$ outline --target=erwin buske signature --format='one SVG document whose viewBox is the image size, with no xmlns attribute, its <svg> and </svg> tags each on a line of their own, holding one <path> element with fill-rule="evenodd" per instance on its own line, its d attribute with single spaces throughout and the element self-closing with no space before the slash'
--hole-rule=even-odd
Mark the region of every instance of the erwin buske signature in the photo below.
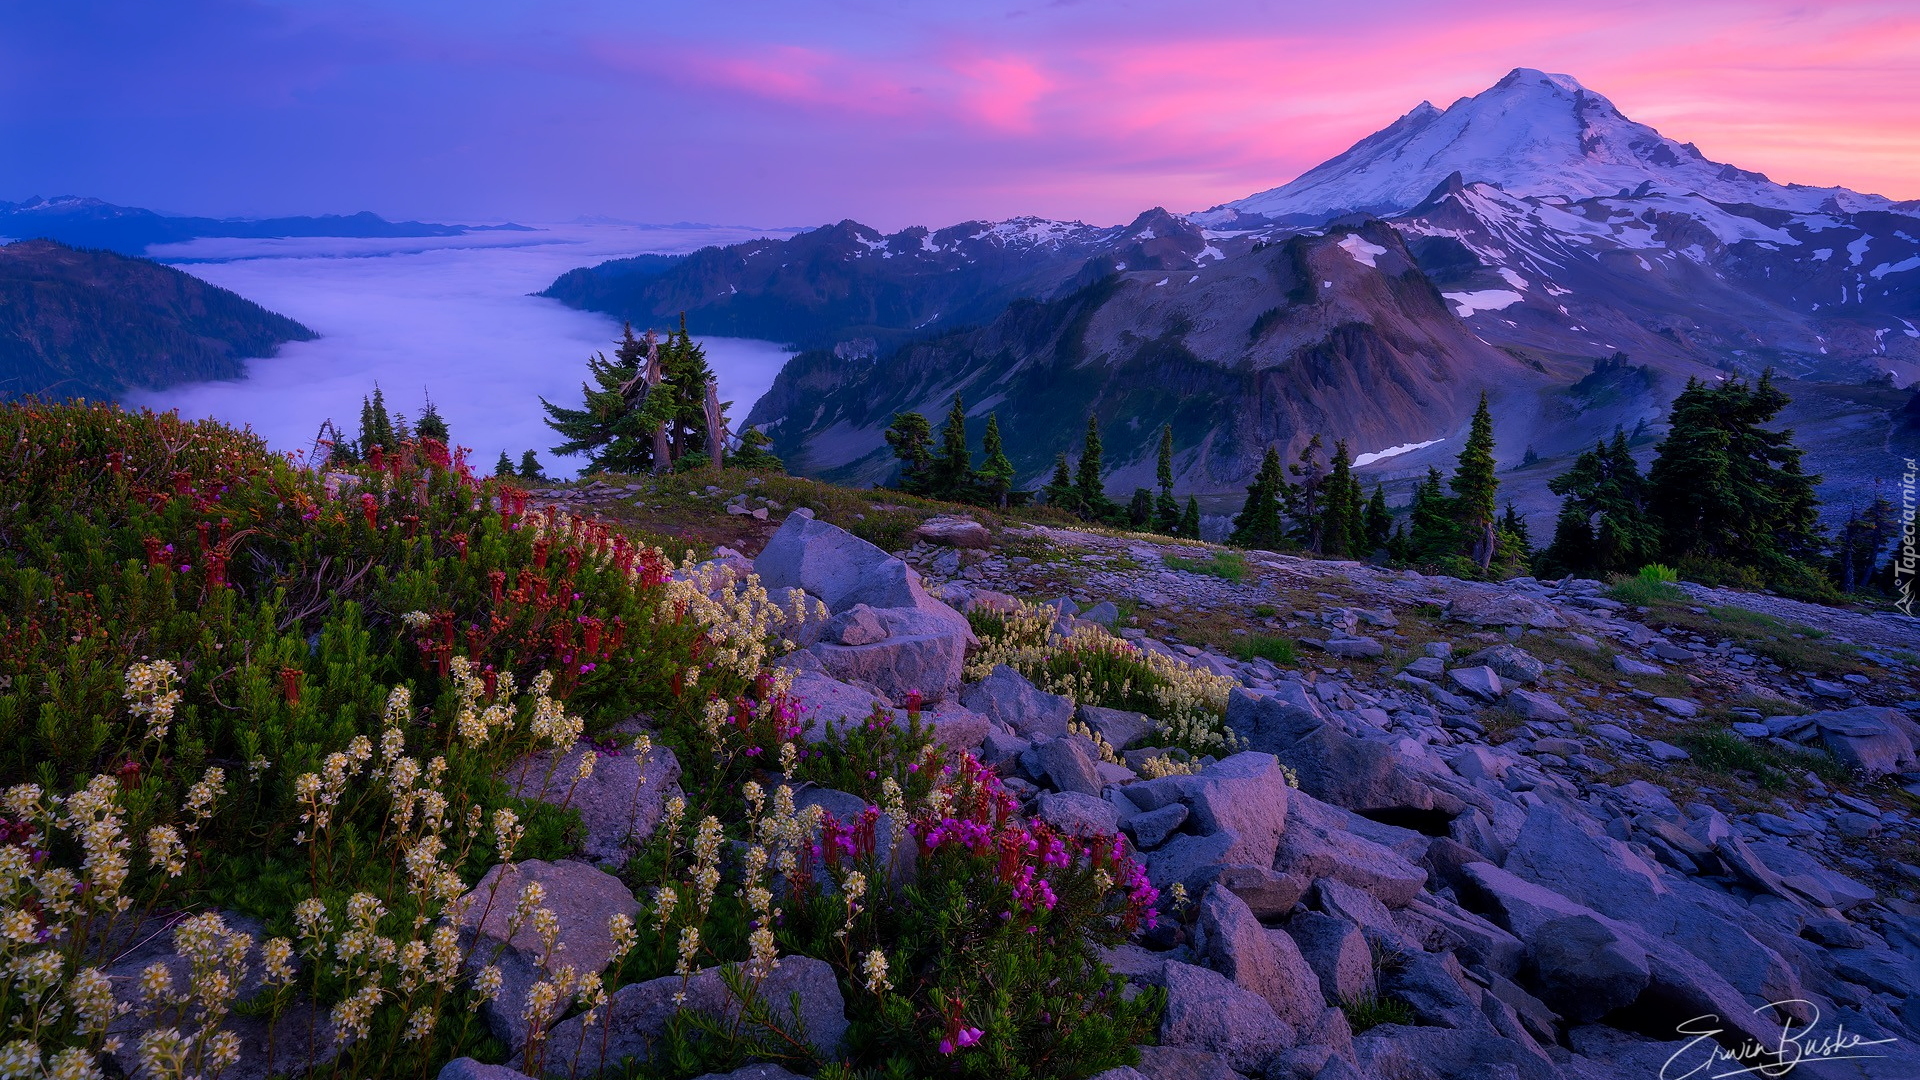
<svg viewBox="0 0 1920 1080">
<path fill-rule="evenodd" d="M 1676 1033 L 1690 1039 L 1663 1064 L 1659 1080 L 1686 1080 L 1697 1076 L 1707 1080 L 1752 1075 L 1771 1078 L 1785 1077 L 1801 1062 L 1811 1060 L 1854 1060 L 1880 1058 L 1887 1055 L 1857 1051 L 1898 1041 L 1892 1038 L 1872 1040 L 1848 1032 L 1839 1024 L 1829 1036 L 1813 1034 L 1821 1019 L 1817 1005 L 1799 998 L 1762 1005 L 1756 1012 L 1772 1009 L 1781 1017 L 1781 1035 L 1777 1045 L 1768 1046 L 1747 1039 L 1731 1050 L 1715 1041 L 1724 1031 L 1716 1014 L 1700 1016 L 1677 1025 Z M 1812 1017 L 1797 1029 L 1793 1017 L 1781 1011 L 1782 1005 L 1803 1004 Z"/>
</svg>

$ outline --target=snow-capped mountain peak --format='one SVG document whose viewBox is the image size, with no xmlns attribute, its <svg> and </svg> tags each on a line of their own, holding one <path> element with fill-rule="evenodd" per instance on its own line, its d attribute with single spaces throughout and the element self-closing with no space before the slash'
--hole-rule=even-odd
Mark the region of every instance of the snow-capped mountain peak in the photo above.
<svg viewBox="0 0 1920 1080">
<path fill-rule="evenodd" d="M 1415 206 L 1452 173 L 1459 172 L 1467 182 L 1490 182 L 1515 195 L 1581 198 L 1649 190 L 1805 212 L 1829 208 L 1848 211 L 1884 208 L 1889 200 L 1844 189 L 1777 184 L 1764 175 L 1708 160 L 1693 144 L 1677 142 L 1623 115 L 1607 98 L 1586 88 L 1574 77 L 1518 67 L 1485 92 L 1456 101 L 1442 112 L 1425 101 L 1398 120 L 1287 184 L 1210 210 L 1194 219 L 1208 224 L 1252 216 L 1292 224 L 1315 223 L 1353 211 L 1389 215 Z"/>
</svg>

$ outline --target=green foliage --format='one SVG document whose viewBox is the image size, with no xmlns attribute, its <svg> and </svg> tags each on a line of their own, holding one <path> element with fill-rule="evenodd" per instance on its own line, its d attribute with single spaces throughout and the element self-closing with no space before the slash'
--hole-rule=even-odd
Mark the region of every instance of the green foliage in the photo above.
<svg viewBox="0 0 1920 1080">
<path fill-rule="evenodd" d="M 432 439 L 448 447 L 452 446 L 450 431 L 445 421 L 429 397 L 424 406 L 423 411 L 415 427 L 415 437 L 420 440 Z"/>
<path fill-rule="evenodd" d="M 514 466 L 506 451 L 502 450 L 495 466 L 494 475 L 497 478 L 509 479 L 515 476 Z"/>
<path fill-rule="evenodd" d="M 546 479 L 536 453 L 533 449 L 528 449 L 523 452 L 519 465 L 518 474 L 521 479 L 532 481 L 540 481 Z"/>
<path fill-rule="evenodd" d="M 1042 490 L 1042 497 L 1046 505 L 1077 514 L 1084 510 L 1084 504 L 1073 484 L 1066 451 L 1060 451 L 1056 456 L 1052 477 Z"/>
<path fill-rule="evenodd" d="M 801 751 L 795 777 L 824 787 L 849 792 L 877 805 L 884 801 L 884 781 L 894 781 L 910 802 L 926 798 L 943 760 L 934 746 L 933 726 L 924 722 L 920 709 L 910 702 L 903 722 L 891 712 L 876 705 L 873 715 L 860 724 L 829 731 Z"/>
<path fill-rule="evenodd" d="M 1493 430 L 1487 395 L 1483 392 L 1472 420 L 1468 437 L 1459 456 L 1455 473 L 1450 482 L 1455 498 L 1453 506 L 1456 519 L 1465 542 L 1465 554 L 1483 571 L 1489 566 L 1495 553 L 1495 520 L 1498 480 L 1495 471 Z"/>
<path fill-rule="evenodd" d="M 1542 573 L 1556 576 L 1569 573 L 1601 577 L 1630 570 L 1656 556 L 1661 548 L 1658 527 L 1646 510 L 1647 488 L 1622 429 L 1617 428 L 1611 442 L 1582 453 L 1568 471 L 1548 482 L 1550 491 L 1564 497 L 1553 540 L 1540 557 Z"/>
<path fill-rule="evenodd" d="M 1198 559 L 1175 555 L 1167 555 L 1162 558 L 1165 565 L 1172 569 L 1213 576 L 1237 584 L 1244 581 L 1248 571 L 1244 555 L 1234 551 L 1214 551 L 1208 558 Z"/>
<path fill-rule="evenodd" d="M 1335 452 L 1323 492 L 1323 505 L 1319 530 L 1320 551 L 1328 556 L 1341 557 L 1367 554 L 1365 511 L 1359 481 L 1351 474 L 1351 455 L 1345 439 L 1335 443 Z"/>
<path fill-rule="evenodd" d="M 1377 482 L 1365 509 L 1362 524 L 1363 533 L 1369 550 L 1376 550 L 1386 546 L 1391 535 L 1393 524 L 1391 514 L 1386 501 L 1383 485 Z"/>
<path fill-rule="evenodd" d="M 1409 1026 L 1415 1023 L 1416 1017 L 1413 1008 L 1402 1000 L 1369 994 L 1345 1000 L 1340 1003 L 1353 1034 L 1358 1035 L 1377 1026 L 1392 1024 Z"/>
<path fill-rule="evenodd" d="M 1438 469 L 1430 466 L 1424 479 L 1416 486 L 1411 504 L 1410 529 L 1403 558 L 1408 562 L 1435 565 L 1456 553 L 1460 542 L 1460 532 L 1451 508 L 1451 502 L 1444 493 L 1442 476 Z"/>
<path fill-rule="evenodd" d="M 784 462 L 767 448 L 773 443 L 771 438 L 758 428 L 746 427 L 738 434 L 739 446 L 727 456 L 726 467 L 759 472 L 786 472 Z"/>
<path fill-rule="evenodd" d="M 1286 536 L 1281 523 L 1281 497 L 1287 486 L 1277 448 L 1270 445 L 1267 449 L 1261 466 L 1249 487 L 1247 497 L 1240 513 L 1234 520 L 1229 542 L 1238 547 L 1279 551 L 1286 543 Z"/>
<path fill-rule="evenodd" d="M 931 497 L 963 502 L 973 496 L 976 482 L 966 431 L 966 413 L 962 398 L 956 394 L 941 434 L 941 448 L 932 460 L 930 472 L 930 492 Z"/>
<path fill-rule="evenodd" d="M 907 412 L 896 414 L 883 435 L 899 462 L 898 488 L 911 494 L 926 496 L 931 494 L 933 460 L 931 451 L 932 433 L 927 419 L 919 413 Z"/>
<path fill-rule="evenodd" d="M 1281 636 L 1261 633 L 1253 633 L 1240 638 L 1234 645 L 1234 652 L 1243 661 L 1262 658 L 1278 665 L 1290 665 L 1297 662 L 1297 645 L 1293 640 Z"/>
<path fill-rule="evenodd" d="M 1015 475 L 1014 467 L 1005 452 L 996 414 L 990 413 L 983 439 L 982 447 L 984 460 L 977 473 L 980 490 L 988 505 L 1003 507 L 1007 505 Z"/>
<path fill-rule="evenodd" d="M 1189 539 L 1199 539 L 1201 526 L 1200 515 L 1196 497 L 1190 496 L 1173 535 Z"/>
<path fill-rule="evenodd" d="M 551 450 L 560 455 L 584 454 L 592 471 L 622 473 L 667 472 L 688 453 L 704 453 L 706 436 L 705 392 L 713 376 L 702 347 L 691 338 L 683 316 L 678 330 L 654 344 L 651 330 L 646 339 L 634 338 L 631 325 L 626 325 L 611 361 L 602 352 L 587 360 L 592 385 L 582 384 L 584 403 L 579 409 L 562 407 L 541 399 L 548 423 L 565 441 Z"/>
<path fill-rule="evenodd" d="M 1180 508 L 1173 494 L 1173 440 L 1171 424 L 1165 424 L 1162 428 L 1157 454 L 1156 469 L 1156 480 L 1158 492 L 1154 499 L 1152 513 L 1154 530 L 1169 535 L 1179 535 L 1180 519 Z"/>
</svg>

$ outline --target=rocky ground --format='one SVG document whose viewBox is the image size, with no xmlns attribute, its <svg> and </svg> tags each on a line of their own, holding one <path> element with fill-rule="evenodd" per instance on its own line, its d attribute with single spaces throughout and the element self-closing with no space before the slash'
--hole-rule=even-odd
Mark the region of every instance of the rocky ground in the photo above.
<svg viewBox="0 0 1920 1080">
<path fill-rule="evenodd" d="M 944 741 L 982 755 L 1037 814 L 1065 828 L 1123 834 L 1166 895 L 1162 927 L 1111 954 L 1115 969 L 1170 996 L 1158 1046 L 1110 1077 L 1533 1078 L 1722 1076 L 1765 1065 L 1800 1077 L 1920 1077 L 1920 668 L 1915 621 L 1689 587 L 1685 596 L 1634 607 L 1595 581 L 1473 583 L 1365 566 L 1016 523 L 931 525 L 895 559 L 762 493 L 698 493 L 755 525 L 736 538 L 771 587 L 805 587 L 836 614 L 822 638 L 791 659 L 799 695 L 819 723 L 838 723 L 920 691 Z M 1142 776 L 1153 725 L 1134 715 L 1075 707 L 1004 668 L 964 686 L 958 673 L 968 634 L 952 612 L 1013 597 L 1055 602 L 1064 632 L 1085 621 L 1238 682 L 1225 714 L 1242 747 L 1190 775 Z M 1114 761 L 1067 725 L 1083 722 L 1124 754 Z M 805 1003 L 832 1014 L 831 980 Z M 637 485 L 604 491 L 599 502 L 641 496 Z"/>
</svg>

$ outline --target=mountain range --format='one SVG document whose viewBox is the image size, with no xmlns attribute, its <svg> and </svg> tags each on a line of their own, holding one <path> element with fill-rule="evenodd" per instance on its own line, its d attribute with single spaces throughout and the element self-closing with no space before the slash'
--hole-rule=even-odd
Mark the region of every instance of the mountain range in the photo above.
<svg viewBox="0 0 1920 1080">
<path fill-rule="evenodd" d="M 479 226 L 447 225 L 412 221 L 392 222 L 366 211 L 351 215 L 299 216 L 263 219 L 215 218 L 164 215 L 147 209 L 119 206 L 94 198 L 63 196 L 49 199 L 34 197 L 18 203 L 0 201 L 0 237 L 50 239 L 75 247 L 108 250 L 129 255 L 144 255 L 150 246 L 207 237 L 283 238 L 288 237 L 419 237 L 460 235 L 475 231 L 528 229 L 521 225 Z"/>
<path fill-rule="evenodd" d="M 1644 448 L 1658 435 L 1665 406 L 1687 378 L 1721 379 L 1775 369 L 1788 380 L 1810 459 L 1837 505 L 1895 471 L 1920 434 L 1901 419 L 1906 387 L 1920 379 L 1920 204 L 1842 189 L 1787 184 L 1720 162 L 1631 119 L 1570 77 L 1519 68 L 1482 93 L 1440 110 L 1426 103 L 1288 184 L 1194 214 L 1152 209 L 1121 228 L 1027 218 L 884 234 L 849 220 L 789 238 L 707 249 L 680 260 L 620 261 L 569 272 L 546 295 L 643 324 L 661 325 L 685 310 L 695 331 L 774 338 L 802 349 L 748 416 L 799 472 L 852 483 L 884 480 L 894 468 L 881 433 L 895 412 L 911 408 L 938 418 L 958 392 L 976 417 L 995 410 L 1022 480 L 1040 479 L 1057 451 L 1075 447 L 1082 416 L 1098 414 L 1116 491 L 1150 483 L 1158 427 L 1174 424 L 1178 488 L 1233 502 L 1270 443 L 1290 456 L 1316 434 L 1347 441 L 1379 477 L 1398 478 L 1451 459 L 1479 393 L 1492 396 L 1509 490 L 1536 514 L 1552 506 L 1544 485 L 1555 463 L 1624 425 Z"/>
<path fill-rule="evenodd" d="M 314 339 L 311 329 L 232 293 L 167 266 L 105 251 L 77 249 L 38 238 L 0 246 L 0 400 L 34 396 L 54 400 L 77 397 L 113 399 L 132 389 L 156 388 L 180 382 L 240 378 L 245 374 L 244 359 L 272 355 L 281 343 Z"/>
</svg>

